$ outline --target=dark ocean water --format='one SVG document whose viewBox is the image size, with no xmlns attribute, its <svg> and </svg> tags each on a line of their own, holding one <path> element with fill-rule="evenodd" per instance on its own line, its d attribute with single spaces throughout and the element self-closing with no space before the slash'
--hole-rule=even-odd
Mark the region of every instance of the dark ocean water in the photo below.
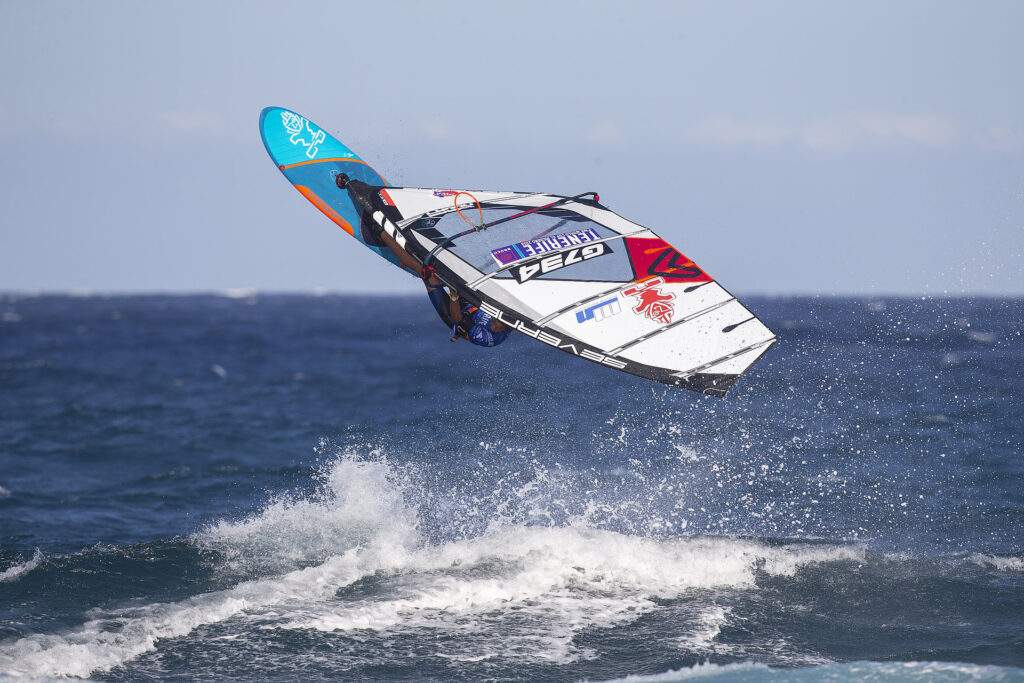
<svg viewBox="0 0 1024 683">
<path fill-rule="evenodd" d="M 748 302 L 782 340 L 726 400 L 705 398 L 597 367 L 517 335 L 497 350 L 450 343 L 425 299 L 241 295 L 230 296 L 0 297 L 0 674 L 128 679 L 456 679 L 603 680 L 636 675 L 641 680 L 1024 680 L 1024 300 L 753 298 Z"/>
</svg>

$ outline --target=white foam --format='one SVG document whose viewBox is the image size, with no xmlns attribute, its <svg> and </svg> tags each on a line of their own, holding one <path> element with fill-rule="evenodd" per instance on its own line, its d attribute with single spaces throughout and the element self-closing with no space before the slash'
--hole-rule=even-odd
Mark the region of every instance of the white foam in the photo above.
<svg viewBox="0 0 1024 683">
<path fill-rule="evenodd" d="M 778 552 L 765 552 L 763 570 L 770 574 L 780 576 L 792 576 L 801 568 L 809 565 L 830 562 L 852 562 L 863 563 L 866 559 L 866 550 L 864 546 L 850 545 L 841 546 L 825 545 L 792 545 L 778 548 Z"/>
<path fill-rule="evenodd" d="M 181 602 L 164 604 L 158 603 L 99 616 L 73 631 L 58 635 L 34 635 L 0 646 L 0 670 L 12 675 L 85 677 L 97 671 L 107 671 L 155 648 L 158 640 L 183 636 L 203 625 L 218 623 L 238 615 L 258 613 L 269 606 L 286 604 L 303 600 L 322 600 L 366 573 L 362 563 L 370 559 L 353 551 L 332 559 L 320 566 L 295 571 L 278 578 L 244 582 L 228 590 L 202 594 Z"/>
<path fill-rule="evenodd" d="M 235 288 L 228 288 L 218 293 L 225 298 L 236 299 L 248 299 L 256 297 L 258 294 L 258 290 L 254 288 L 240 287 Z"/>
<path fill-rule="evenodd" d="M 371 631 L 435 629 L 453 632 L 474 625 L 475 657 L 531 657 L 566 663 L 590 655 L 572 645 L 577 632 L 589 628 L 606 628 L 635 619 L 657 607 L 656 600 L 676 597 L 694 589 L 754 588 L 757 571 L 769 566 L 774 573 L 789 575 L 805 564 L 861 559 L 863 550 L 842 547 L 768 546 L 753 541 L 702 538 L 658 540 L 587 528 L 544 528 L 516 526 L 492 531 L 478 538 L 425 547 L 409 553 L 402 564 L 393 568 L 402 575 L 390 583 L 391 595 L 355 600 L 326 601 L 290 613 L 274 628 L 313 629 L 324 631 Z M 720 608 L 697 619 L 691 645 L 707 649 L 726 621 L 729 612 Z M 525 621 L 529 625 L 518 638 L 513 629 Z"/>
<path fill-rule="evenodd" d="M 715 646 L 715 640 L 721 632 L 722 628 L 726 623 L 731 612 L 730 608 L 717 605 L 712 605 L 700 612 L 695 622 L 692 632 L 678 638 L 677 642 L 680 648 L 689 652 L 707 652 L 713 650 Z"/>
<path fill-rule="evenodd" d="M 589 655 L 571 644 L 577 632 L 584 628 L 607 627 L 633 619 L 655 608 L 654 597 L 669 597 L 694 588 L 753 585 L 755 559 L 744 542 L 705 539 L 658 541 L 605 531 L 571 528 L 510 527 L 473 539 L 422 548 L 408 554 L 403 564 L 393 568 L 403 574 L 393 582 L 392 595 L 352 601 L 327 601 L 292 612 L 276 628 L 336 631 L 435 629 L 458 632 L 471 623 L 475 629 L 475 657 L 530 657 L 565 663 Z M 513 626 L 526 622 L 519 634 Z"/>
<path fill-rule="evenodd" d="M 991 555 L 976 553 L 966 558 L 971 562 L 979 566 L 992 568 L 1000 571 L 1017 572 L 1024 572 L 1024 557 L 1004 556 Z"/>
<path fill-rule="evenodd" d="M 737 674 L 770 671 L 769 667 L 764 664 L 745 662 L 720 665 L 712 663 L 702 662 L 692 667 L 670 670 L 659 674 L 643 675 L 635 674 L 607 681 L 607 683 L 668 683 L 699 678 L 713 678 L 721 676 L 733 677 Z"/>
<path fill-rule="evenodd" d="M 968 337 L 973 341 L 984 344 L 993 344 L 997 339 L 993 333 L 976 330 L 972 330 L 968 333 Z"/>
<path fill-rule="evenodd" d="M 44 559 L 44 556 L 40 550 L 36 548 L 31 558 L 24 562 L 15 564 L 4 571 L 0 573 L 0 583 L 5 582 L 12 582 L 17 580 L 26 574 L 39 566 Z"/>
<path fill-rule="evenodd" d="M 245 520 L 218 523 L 195 536 L 196 545 L 221 557 L 224 571 L 259 575 L 222 591 L 206 593 L 178 602 L 98 613 L 81 627 L 61 634 L 31 636 L 0 645 L 0 670 L 15 674 L 41 676 L 83 676 L 109 670 L 156 648 L 159 640 L 185 636 L 200 626 L 238 620 L 240 629 L 264 628 L 375 633 L 426 630 L 471 634 L 472 638 L 439 639 L 436 656 L 483 660 L 500 656 L 567 662 L 594 655 L 575 644 L 576 635 L 587 628 L 603 628 L 630 621 L 655 608 L 659 599 L 671 598 L 695 589 L 755 589 L 758 571 L 788 576 L 808 564 L 862 559 L 863 550 L 842 546 L 799 545 L 771 546 L 753 541 L 724 538 L 650 538 L 584 526 L 541 527 L 512 523 L 494 524 L 478 537 L 427 543 L 418 532 L 418 518 L 411 502 L 421 492 L 410 483 L 409 472 L 380 459 L 367 461 L 348 456 L 323 471 L 317 493 L 303 498 L 279 499 Z M 729 616 L 725 612 L 696 626 L 710 643 Z M 342 589 L 367 576 L 375 579 L 372 596 L 360 591 L 348 596 Z"/>
</svg>

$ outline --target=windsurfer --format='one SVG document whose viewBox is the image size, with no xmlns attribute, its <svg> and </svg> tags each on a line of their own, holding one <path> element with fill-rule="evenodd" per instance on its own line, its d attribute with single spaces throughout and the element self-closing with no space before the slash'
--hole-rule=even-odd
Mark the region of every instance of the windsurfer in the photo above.
<svg viewBox="0 0 1024 683">
<path fill-rule="evenodd" d="M 451 341 L 456 341 L 463 338 L 478 346 L 491 347 L 499 345 L 507 339 L 511 331 L 509 327 L 481 309 L 462 299 L 454 288 L 446 287 L 438 277 L 432 266 L 425 266 L 398 245 L 396 241 L 383 230 L 373 236 L 391 251 L 405 269 L 419 273 L 427 290 L 428 297 L 441 319 L 452 331 Z"/>
</svg>

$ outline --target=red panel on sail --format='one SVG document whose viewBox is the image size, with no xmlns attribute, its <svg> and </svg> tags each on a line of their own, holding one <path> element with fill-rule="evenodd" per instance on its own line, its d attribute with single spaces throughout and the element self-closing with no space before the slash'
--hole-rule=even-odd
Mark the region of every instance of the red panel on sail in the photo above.
<svg viewBox="0 0 1024 683">
<path fill-rule="evenodd" d="M 709 282 L 713 279 L 690 259 L 660 238 L 643 238 L 632 237 L 624 239 L 630 259 L 638 279 L 643 279 L 650 276 L 661 277 L 667 282 L 683 282 L 692 283 Z"/>
</svg>

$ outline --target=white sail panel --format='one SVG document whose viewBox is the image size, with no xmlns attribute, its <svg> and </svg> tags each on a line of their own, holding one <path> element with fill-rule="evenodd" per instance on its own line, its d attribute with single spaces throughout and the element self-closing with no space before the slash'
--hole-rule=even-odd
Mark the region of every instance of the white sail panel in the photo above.
<svg viewBox="0 0 1024 683">
<path fill-rule="evenodd" d="M 730 358 L 716 363 L 712 366 L 700 369 L 703 372 L 711 372 L 719 374 L 732 375 L 739 376 L 747 370 L 767 351 L 772 342 L 768 341 L 766 342 L 752 344 L 751 347 Z"/>
<path fill-rule="evenodd" d="M 557 311 L 567 298 L 573 301 L 589 299 L 607 290 L 609 286 L 607 282 L 534 280 L 521 284 L 512 279 L 501 279 L 493 278 L 479 287 L 479 291 L 501 301 L 517 301 L 530 310 L 529 317 L 533 320 L 539 320 L 549 314 Z"/>
<path fill-rule="evenodd" d="M 772 333 L 738 302 L 734 301 L 689 323 L 676 326 L 631 347 L 620 353 L 624 358 L 648 365 L 663 367 L 678 371 L 687 371 L 709 368 L 707 364 L 727 357 L 735 351 L 749 348 L 772 339 Z M 725 333 L 733 324 L 738 326 Z"/>
<path fill-rule="evenodd" d="M 673 294 L 671 317 L 665 320 L 656 319 L 636 309 L 643 302 L 638 297 L 625 295 L 623 290 L 630 289 L 629 285 L 621 286 L 617 292 L 596 299 L 566 312 L 551 321 L 550 325 L 606 351 L 610 351 L 687 318 L 713 309 L 717 306 L 732 299 L 731 295 L 714 282 L 685 293 L 686 287 L 676 287 L 674 292 L 666 287 L 661 290 Z"/>
</svg>

